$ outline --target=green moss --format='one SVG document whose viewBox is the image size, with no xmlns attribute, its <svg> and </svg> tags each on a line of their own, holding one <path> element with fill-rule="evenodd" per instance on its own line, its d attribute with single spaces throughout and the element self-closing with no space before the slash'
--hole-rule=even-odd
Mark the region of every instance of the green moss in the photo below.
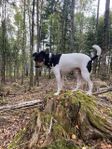
<svg viewBox="0 0 112 149">
<path fill-rule="evenodd" d="M 68 137 L 67 133 L 63 127 L 59 124 L 55 124 L 53 127 L 53 133 L 52 133 L 54 138 L 64 138 L 62 137 L 67 138 Z"/>
<path fill-rule="evenodd" d="M 59 139 L 55 141 L 52 143 L 52 144 L 45 148 L 48 149 L 79 149 L 79 147 L 73 143 L 69 141 L 67 141 L 64 139 Z"/>
<path fill-rule="evenodd" d="M 109 116 L 112 117 L 112 110 L 108 112 Z"/>
<path fill-rule="evenodd" d="M 78 104 L 80 101 L 81 105 L 81 107 L 85 112 L 86 110 L 97 111 L 95 110 L 96 108 L 96 103 L 95 99 L 97 99 L 93 96 L 89 96 L 84 93 L 80 91 L 74 92 L 74 93 L 70 91 L 68 91 L 63 95 L 61 97 L 62 101 L 62 105 L 63 105 L 68 102 L 68 103 L 73 104 Z"/>
<path fill-rule="evenodd" d="M 5 100 L 4 96 L 1 96 L 0 99 L 0 106 L 4 105 L 8 103 L 9 102 Z"/>
<path fill-rule="evenodd" d="M 52 116 L 51 114 L 45 113 L 41 113 L 41 122 L 45 125 L 47 126 L 45 127 L 49 127 Z"/>
<path fill-rule="evenodd" d="M 8 149 L 17 149 L 18 147 L 19 144 L 20 146 L 19 142 L 20 144 L 20 139 L 21 141 L 26 131 L 26 129 L 24 128 L 22 129 L 17 133 L 12 142 L 8 145 Z"/>
<path fill-rule="evenodd" d="M 94 127 L 95 127 L 106 135 L 106 133 L 108 133 L 107 129 L 106 128 L 107 121 L 106 118 L 104 118 L 98 115 L 94 115 L 90 112 L 88 112 L 89 119 Z"/>
<path fill-rule="evenodd" d="M 97 101 L 95 97 L 93 96 L 89 96 L 82 92 L 78 91 L 79 92 L 74 92 L 74 93 L 70 91 L 68 91 L 63 95 L 62 96 L 62 104 L 64 107 L 64 102 L 69 104 L 72 105 L 70 104 L 74 105 L 78 104 L 80 101 L 81 105 L 80 113 L 85 113 L 87 117 L 93 126 L 99 130 L 104 134 L 104 136 L 109 133 L 108 130 L 108 123 L 105 117 L 102 117 L 100 111 L 98 109 L 96 102 Z M 88 125 L 86 121 L 84 120 L 82 121 L 83 125 L 82 123 L 83 126 L 81 126 L 83 130 L 84 132 L 84 130 L 88 130 Z"/>
</svg>

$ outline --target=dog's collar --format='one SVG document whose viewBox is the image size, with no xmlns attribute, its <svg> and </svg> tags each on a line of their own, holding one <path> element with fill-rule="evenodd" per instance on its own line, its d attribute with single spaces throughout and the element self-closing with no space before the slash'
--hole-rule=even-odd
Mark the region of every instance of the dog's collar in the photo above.
<svg viewBox="0 0 112 149">
<path fill-rule="evenodd" d="M 49 53 L 49 59 L 53 58 L 52 57 L 52 53 Z"/>
<path fill-rule="evenodd" d="M 46 55 L 44 64 L 50 69 L 53 67 L 55 67 L 59 62 L 60 58 L 62 54 L 59 54 L 55 55 L 51 53 L 50 53 Z"/>
<path fill-rule="evenodd" d="M 51 70 L 53 64 L 52 63 L 52 58 L 53 54 L 51 53 L 49 53 L 49 59 L 48 66 Z"/>
<path fill-rule="evenodd" d="M 45 65 L 50 69 L 51 69 L 53 65 L 52 61 L 53 57 L 53 55 L 54 54 L 50 53 L 46 55 L 45 61 Z"/>
</svg>

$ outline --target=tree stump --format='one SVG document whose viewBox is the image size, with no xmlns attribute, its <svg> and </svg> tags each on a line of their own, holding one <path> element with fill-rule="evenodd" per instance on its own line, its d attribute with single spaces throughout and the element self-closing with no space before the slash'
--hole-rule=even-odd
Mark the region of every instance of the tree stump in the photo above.
<svg viewBox="0 0 112 149">
<path fill-rule="evenodd" d="M 9 143 L 8 149 L 36 149 L 40 148 L 49 149 L 75 149 L 81 148 L 81 145 L 88 144 L 92 141 L 90 140 L 96 140 L 100 138 L 104 138 L 108 139 L 112 142 L 112 107 L 111 103 L 108 107 L 99 100 L 101 99 L 94 97 L 96 96 L 89 96 L 82 92 L 79 91 L 75 92 L 67 91 L 63 93 L 56 97 L 51 94 L 47 94 L 45 98 L 46 104 L 44 109 L 42 110 L 35 110 L 35 111 L 28 125 L 22 130 L 17 134 L 10 144 Z M 82 140 L 82 143 L 78 143 L 78 140 Z"/>
</svg>

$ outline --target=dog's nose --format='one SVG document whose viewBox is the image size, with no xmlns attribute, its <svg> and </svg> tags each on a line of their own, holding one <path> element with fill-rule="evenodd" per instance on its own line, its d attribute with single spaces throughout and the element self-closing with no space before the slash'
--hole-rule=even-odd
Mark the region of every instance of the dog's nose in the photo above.
<svg viewBox="0 0 112 149">
<path fill-rule="evenodd" d="M 39 68 L 39 66 L 35 66 L 35 68 Z"/>
</svg>

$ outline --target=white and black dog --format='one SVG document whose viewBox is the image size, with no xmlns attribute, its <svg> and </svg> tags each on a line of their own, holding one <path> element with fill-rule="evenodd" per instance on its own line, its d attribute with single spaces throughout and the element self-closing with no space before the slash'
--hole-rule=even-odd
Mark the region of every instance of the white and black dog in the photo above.
<svg viewBox="0 0 112 149">
<path fill-rule="evenodd" d="M 44 51 L 38 52 L 40 53 L 35 52 L 33 55 L 35 63 L 35 67 L 41 67 L 43 64 L 50 68 L 52 68 L 53 71 L 57 81 L 57 88 L 58 88 L 56 93 L 55 94 L 55 95 L 59 95 L 60 91 L 62 90 L 63 84 L 63 80 L 62 78 L 63 74 L 68 73 L 72 71 L 77 71 L 77 76 L 76 74 L 77 80 L 77 87 L 72 90 L 75 91 L 79 89 L 81 85 L 81 78 L 82 78 L 88 83 L 89 89 L 87 93 L 89 95 L 91 95 L 92 94 L 93 84 L 90 78 L 90 76 L 92 61 L 94 60 L 101 55 L 101 48 L 97 45 L 93 45 L 92 47 L 97 51 L 96 56 L 95 54 L 92 58 L 84 54 L 80 53 L 75 53 L 61 54 L 57 54 L 55 55 L 51 53 L 47 53 Z"/>
</svg>

